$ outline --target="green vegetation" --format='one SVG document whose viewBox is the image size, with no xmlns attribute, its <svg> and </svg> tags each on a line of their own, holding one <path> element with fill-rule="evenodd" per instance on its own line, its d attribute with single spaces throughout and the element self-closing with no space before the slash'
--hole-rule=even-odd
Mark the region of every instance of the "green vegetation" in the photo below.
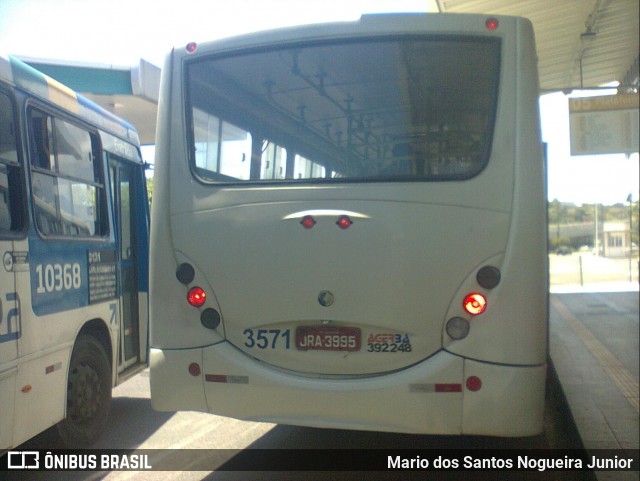
<svg viewBox="0 0 640 481">
<path fill-rule="evenodd" d="M 150 206 L 152 202 L 153 190 L 153 178 L 147 178 L 146 180 L 148 195 L 149 204 Z"/>
<path fill-rule="evenodd" d="M 598 204 L 585 204 L 579 205 L 561 202 L 556 199 L 548 203 L 549 225 L 559 224 L 586 223 L 590 222 L 593 223 L 595 219 L 596 207 L 598 208 L 598 222 L 608 222 L 613 221 L 628 222 L 629 218 L 629 204 L 620 203 L 609 206 Z M 637 226 L 638 216 L 638 200 L 633 203 L 633 223 Z"/>
</svg>

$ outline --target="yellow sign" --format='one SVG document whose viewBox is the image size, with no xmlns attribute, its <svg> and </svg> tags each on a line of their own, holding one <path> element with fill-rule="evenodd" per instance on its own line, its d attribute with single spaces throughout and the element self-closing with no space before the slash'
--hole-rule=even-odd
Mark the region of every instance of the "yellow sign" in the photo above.
<svg viewBox="0 0 640 481">
<path fill-rule="evenodd" d="M 607 96 L 596 97 L 574 98 L 569 98 L 569 109 L 570 113 L 578 112 L 619 110 L 638 109 L 639 107 L 640 96 L 637 94 L 622 94 Z"/>
<path fill-rule="evenodd" d="M 639 94 L 620 94 L 612 96 L 577 98 L 569 98 L 571 149 L 571 155 L 593 155 L 623 153 L 627 154 L 638 152 L 639 138 Z"/>
</svg>

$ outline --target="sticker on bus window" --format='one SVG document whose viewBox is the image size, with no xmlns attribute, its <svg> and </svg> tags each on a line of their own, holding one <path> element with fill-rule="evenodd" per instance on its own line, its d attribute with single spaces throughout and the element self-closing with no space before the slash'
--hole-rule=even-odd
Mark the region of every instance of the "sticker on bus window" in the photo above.
<svg viewBox="0 0 640 481">
<path fill-rule="evenodd" d="M 109 250 L 92 250 L 88 251 L 88 266 L 89 288 L 89 303 L 92 304 L 117 298 L 117 273 L 116 254 L 115 250 L 107 249 Z"/>
</svg>

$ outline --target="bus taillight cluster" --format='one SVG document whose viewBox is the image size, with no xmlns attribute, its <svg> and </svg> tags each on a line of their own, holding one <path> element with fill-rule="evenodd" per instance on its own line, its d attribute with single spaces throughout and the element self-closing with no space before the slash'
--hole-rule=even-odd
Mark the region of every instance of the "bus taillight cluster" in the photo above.
<svg viewBox="0 0 640 481">
<path fill-rule="evenodd" d="M 486 311 L 488 303 L 486 294 L 474 290 L 463 297 L 462 306 L 465 313 L 473 317 L 480 315 Z M 496 287 L 499 283 L 501 278 L 501 274 L 499 269 L 493 266 L 484 266 L 476 273 L 476 280 L 480 287 L 490 290 Z M 463 339 L 468 335 L 470 328 L 469 320 L 465 318 L 456 316 L 447 321 L 445 329 L 450 338 L 457 340 Z"/>
<path fill-rule="evenodd" d="M 205 305 L 207 298 L 207 293 L 202 287 L 194 286 L 188 289 L 186 299 L 189 305 L 196 308 L 200 308 Z M 215 309 L 209 307 L 201 311 L 200 315 L 200 319 L 203 326 L 209 329 L 216 329 L 219 325 L 221 321 L 220 313 Z M 179 282 L 183 284 L 188 285 L 195 280 L 195 270 L 191 264 L 187 263 L 181 263 L 176 270 L 176 276 Z"/>
</svg>

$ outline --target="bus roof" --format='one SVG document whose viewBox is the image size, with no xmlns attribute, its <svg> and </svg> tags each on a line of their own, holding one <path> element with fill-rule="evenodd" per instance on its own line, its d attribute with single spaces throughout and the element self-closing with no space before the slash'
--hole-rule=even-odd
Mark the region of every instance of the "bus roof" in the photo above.
<svg viewBox="0 0 640 481">
<path fill-rule="evenodd" d="M 135 145 L 139 145 L 138 133 L 133 125 L 109 112 L 85 97 L 75 92 L 61 83 L 30 66 L 13 56 L 4 57 L 0 56 L 0 80 L 4 80 L 12 85 L 59 107 L 82 118 L 93 125 Z"/>
<path fill-rule="evenodd" d="M 347 36 L 355 38 L 382 35 L 404 35 L 414 33 L 439 33 L 499 36 L 503 35 L 506 26 L 519 22 L 527 24 L 532 28 L 529 20 L 523 17 L 499 15 L 455 13 L 410 13 L 385 13 L 365 14 L 358 20 L 300 25 L 260 31 L 199 43 L 193 42 L 185 46 L 173 48 L 176 54 L 186 57 L 200 49 L 208 53 L 232 52 L 239 49 L 260 47 L 280 42 L 290 42 L 338 39 Z M 487 19 L 497 19 L 501 27 L 497 29 L 489 29 L 486 23 Z"/>
</svg>

